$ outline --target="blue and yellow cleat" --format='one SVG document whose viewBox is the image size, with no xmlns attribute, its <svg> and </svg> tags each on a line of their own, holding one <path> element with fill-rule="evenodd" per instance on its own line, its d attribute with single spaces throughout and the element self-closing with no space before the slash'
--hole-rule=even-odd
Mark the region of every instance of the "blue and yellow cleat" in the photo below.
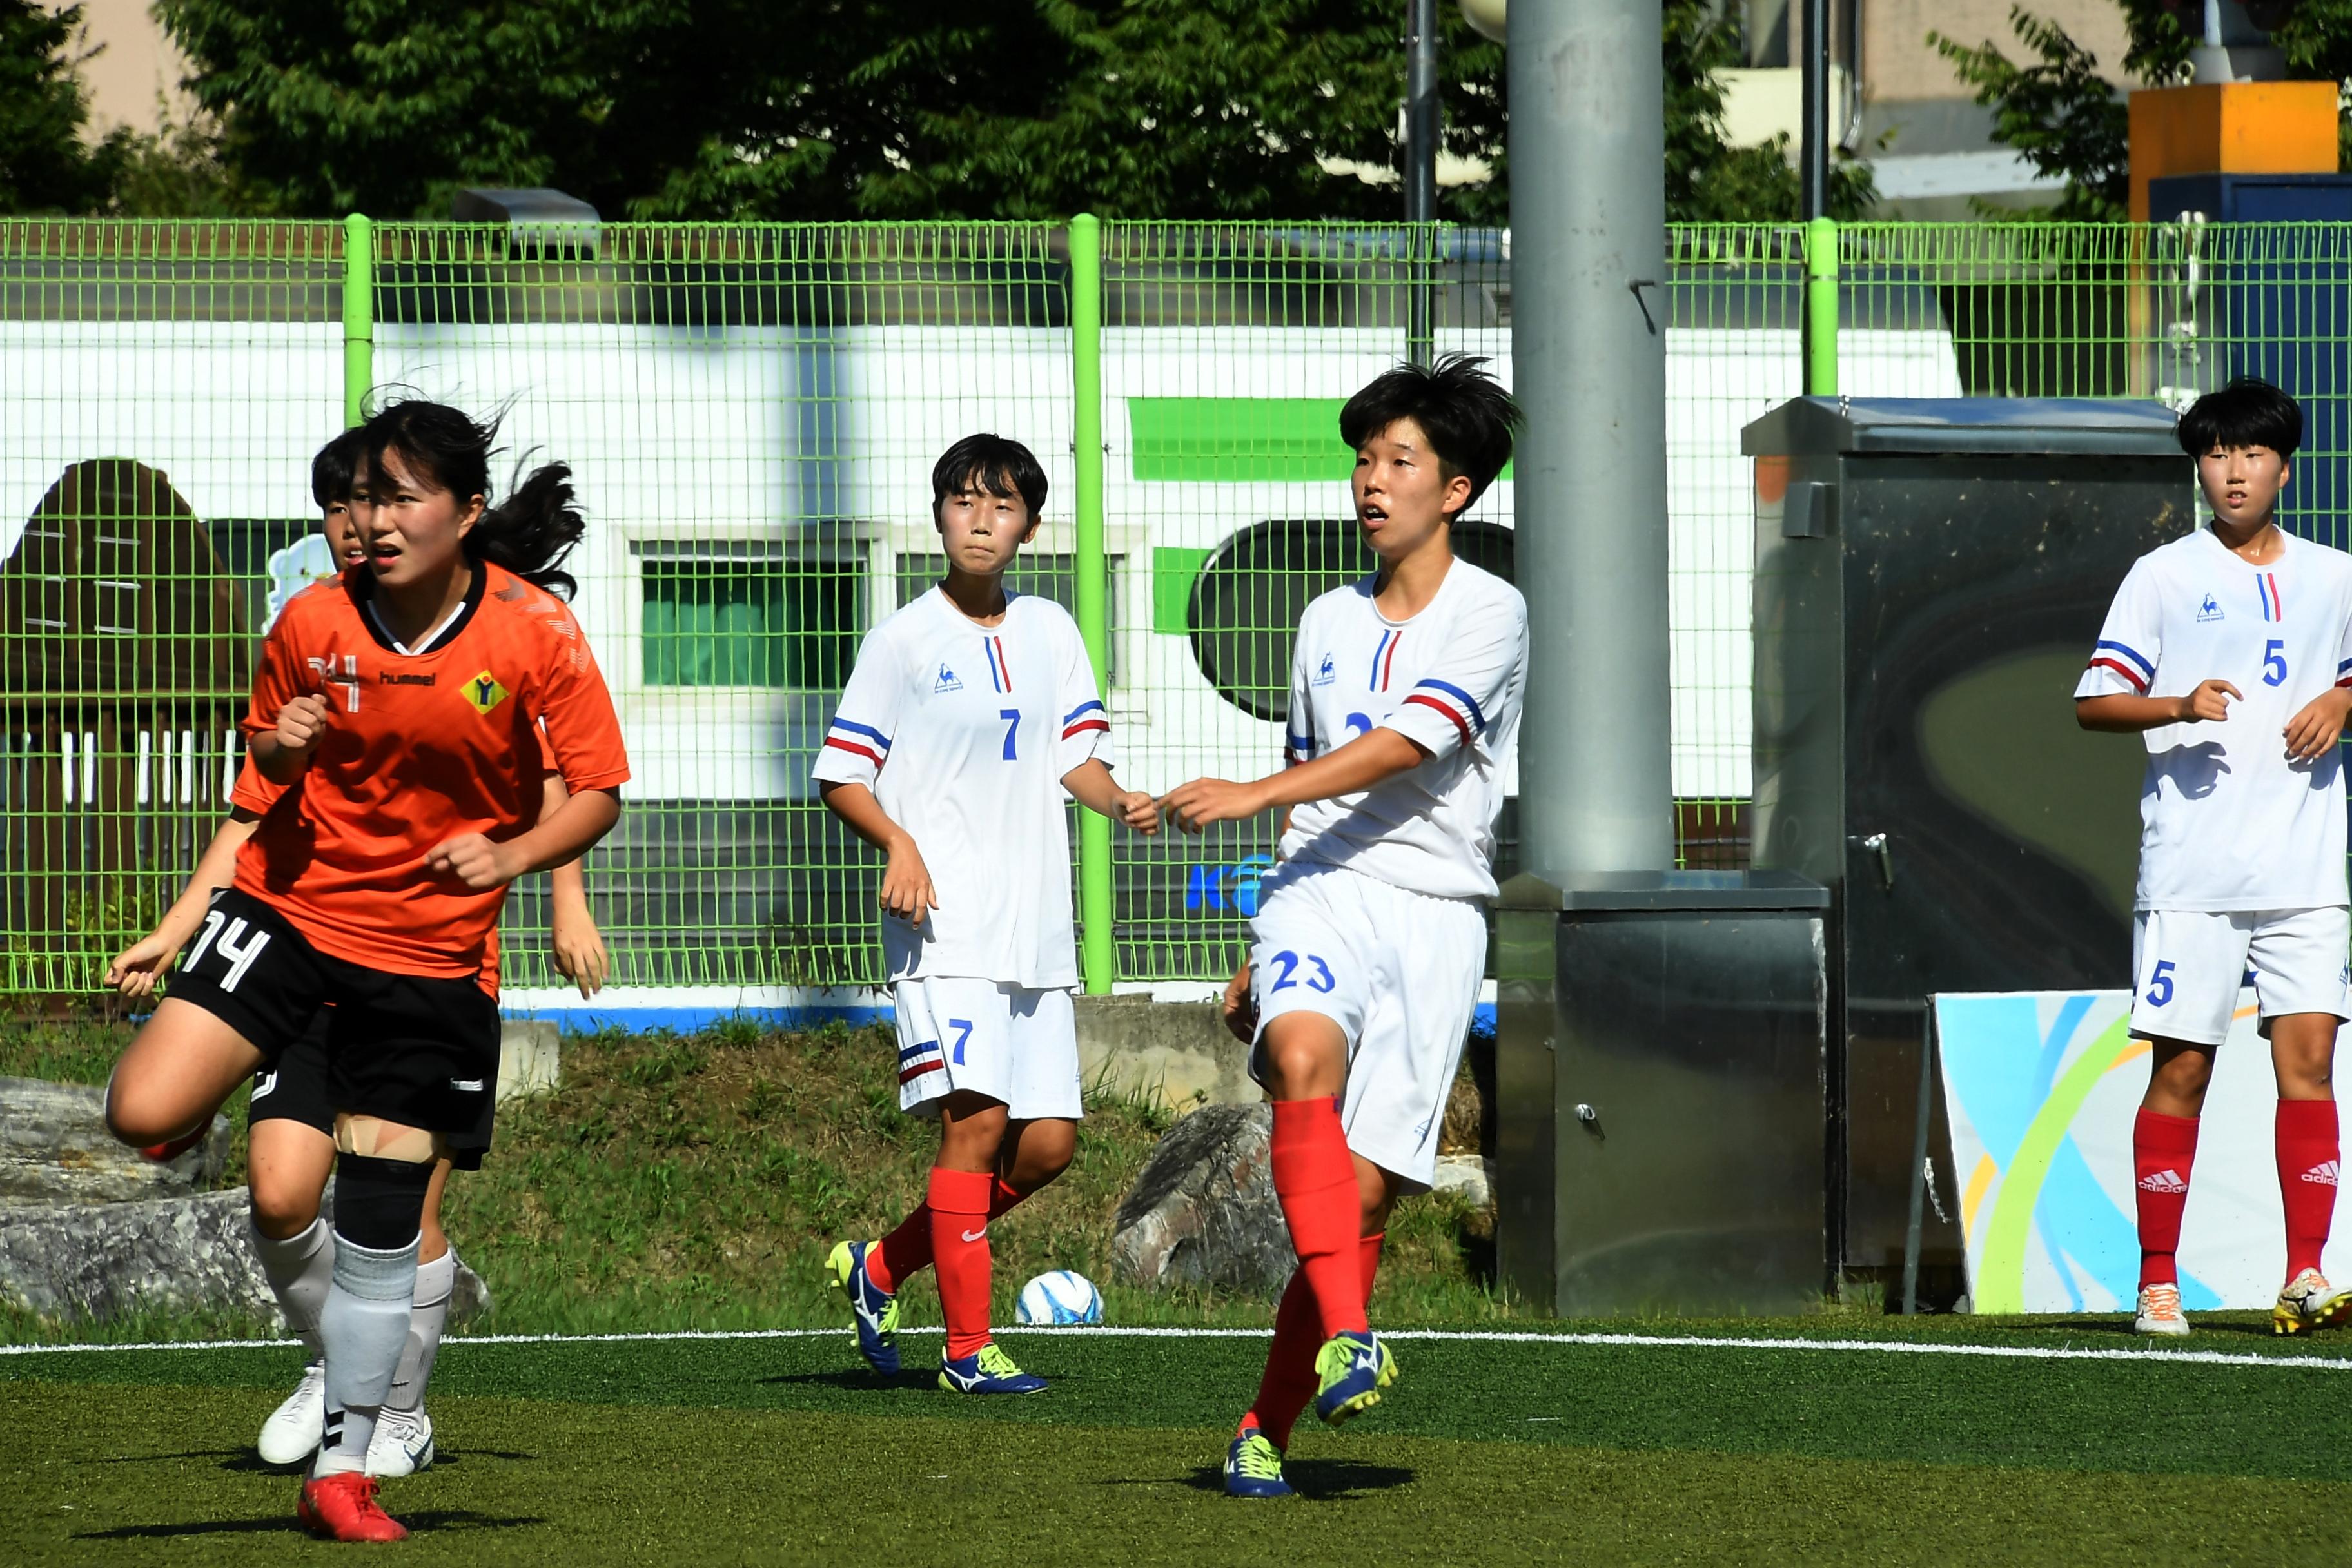
<svg viewBox="0 0 2352 1568">
<path fill-rule="evenodd" d="M 885 1376 L 896 1376 L 901 1368 L 896 1340 L 899 1311 L 895 1294 L 875 1287 L 866 1268 L 866 1256 L 874 1243 L 843 1241 L 833 1249 L 827 1261 L 831 1286 L 845 1297 L 852 1311 L 860 1353 L 873 1370 Z"/>
<path fill-rule="evenodd" d="M 1024 1373 L 999 1346 L 991 1342 L 971 1356 L 943 1361 L 938 1384 L 946 1392 L 972 1394 L 1026 1394 L 1045 1391 L 1046 1380 Z"/>
<path fill-rule="evenodd" d="M 1275 1499 L 1296 1495 L 1282 1475 L 1283 1452 L 1254 1425 L 1242 1431 L 1231 1443 L 1223 1466 L 1224 1489 L 1228 1496 L 1245 1499 Z"/>
<path fill-rule="evenodd" d="M 1320 1387 L 1314 1405 L 1318 1416 L 1328 1425 L 1339 1426 L 1379 1403 L 1381 1390 L 1396 1381 L 1395 1363 L 1387 1347 L 1373 1334 L 1345 1331 L 1328 1341 L 1318 1354 L 1316 1367 Z"/>
</svg>

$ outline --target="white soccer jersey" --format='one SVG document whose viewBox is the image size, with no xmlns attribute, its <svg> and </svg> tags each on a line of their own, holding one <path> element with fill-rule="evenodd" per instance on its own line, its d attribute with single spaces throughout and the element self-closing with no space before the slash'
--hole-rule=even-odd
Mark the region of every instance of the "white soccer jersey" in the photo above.
<svg viewBox="0 0 2352 1568">
<path fill-rule="evenodd" d="M 818 781 L 867 784 L 887 814 L 912 836 L 931 877 L 939 902 L 920 929 L 884 912 L 880 930 L 891 981 L 962 976 L 1034 989 L 1077 984 L 1068 842 L 1062 777 L 1091 758 L 1112 762 L 1108 722 L 1077 627 L 1068 614 L 1048 599 L 1009 594 L 1006 615 L 994 627 L 976 625 L 935 587 L 890 616 L 866 636 L 814 770 Z"/>
<path fill-rule="evenodd" d="M 2305 909 L 2346 904 L 2347 807 L 2338 748 L 2308 763 L 2289 759 L 2282 731 L 2296 711 L 2333 686 L 2352 684 L 2352 556 L 2290 535 L 2276 561 L 2256 567 L 2232 552 L 2207 528 L 2141 556 L 2117 593 L 2075 696 L 2185 696 L 2208 679 L 2227 679 L 2243 694 L 2223 721 L 2166 725 L 2145 732 L 2149 760 L 2142 794 L 2143 835 L 2137 902 L 2138 909 L 2215 911 Z"/>
<path fill-rule="evenodd" d="M 1301 618 L 1294 656 L 1286 744 L 1293 763 L 1327 752 L 1379 726 L 1397 730 L 1432 753 L 1420 764 L 1366 791 L 1296 806 L 1281 847 L 1284 858 L 1337 864 L 1412 891 L 1437 897 L 1486 899 L 1497 891 L 1492 870 L 1494 828 L 1515 763 L 1517 732 L 1528 659 L 1524 599 L 1512 585 L 1457 557 L 1431 603 L 1408 621 L 1391 621 L 1376 607 L 1371 577 L 1318 596 Z"/>
</svg>

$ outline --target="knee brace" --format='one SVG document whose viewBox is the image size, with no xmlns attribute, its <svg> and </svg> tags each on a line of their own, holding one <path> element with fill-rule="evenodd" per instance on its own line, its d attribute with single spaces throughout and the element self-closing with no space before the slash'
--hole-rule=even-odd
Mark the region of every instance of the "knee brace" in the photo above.
<svg viewBox="0 0 2352 1568">
<path fill-rule="evenodd" d="M 418 1238 L 426 1194 L 434 1169 L 432 1163 L 345 1153 L 338 1158 L 333 1227 L 337 1236 L 364 1248 L 383 1253 L 413 1247 Z"/>
</svg>

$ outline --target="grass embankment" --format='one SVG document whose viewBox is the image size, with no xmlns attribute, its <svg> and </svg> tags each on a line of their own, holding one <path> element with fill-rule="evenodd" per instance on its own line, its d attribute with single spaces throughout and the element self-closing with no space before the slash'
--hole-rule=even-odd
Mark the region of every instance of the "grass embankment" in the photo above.
<svg viewBox="0 0 2352 1568">
<path fill-rule="evenodd" d="M 840 1321 L 822 1265 L 835 1239 L 879 1235 L 919 1201 L 937 1132 L 898 1110 L 894 1042 L 885 1029 L 782 1032 L 732 1023 L 688 1037 L 606 1035 L 565 1040 L 561 1089 L 501 1108 L 497 1143 L 482 1172 L 458 1175 L 448 1189 L 446 1226 L 461 1255 L 491 1285 L 493 1317 L 467 1331 L 544 1332 L 824 1326 Z M 1109 1277 L 1111 1217 L 1173 1113 L 1160 1104 L 1092 1094 L 1075 1165 L 1058 1183 L 992 1226 L 999 1321 L 1009 1321 L 1018 1287 L 1038 1271 L 1071 1268 L 1098 1282 L 1112 1321 L 1265 1324 L 1267 1302 L 1129 1287 Z M 1383 1323 L 1478 1321 L 1511 1314 L 1475 1278 L 1483 1219 L 1454 1198 L 1409 1199 L 1392 1223 L 1373 1311 Z M 100 1084 L 131 1032 L 126 1024 L 15 1022 L 0 1026 L 0 1074 Z M 192 1338 L 258 1331 L 257 1323 L 159 1316 L 106 1325 L 44 1323 L 19 1312 L 0 1313 L 0 1338 Z M 909 1324 L 938 1321 L 936 1297 L 927 1271 L 904 1294 Z M 226 1182 L 243 1182 L 243 1089 L 228 1108 L 239 1137 Z"/>
</svg>

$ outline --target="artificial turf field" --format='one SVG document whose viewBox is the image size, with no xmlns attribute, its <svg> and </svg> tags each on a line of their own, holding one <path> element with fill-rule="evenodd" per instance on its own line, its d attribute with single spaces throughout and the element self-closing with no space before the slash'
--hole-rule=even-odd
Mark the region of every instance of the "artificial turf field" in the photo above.
<svg viewBox="0 0 2352 1568">
<path fill-rule="evenodd" d="M 1300 1500 L 1244 1505 L 1222 1497 L 1216 1469 L 1232 1419 L 1254 1388 L 1265 1336 L 1012 1331 L 1006 1347 L 1055 1385 L 1030 1399 L 960 1400 L 928 1386 L 936 1337 L 905 1335 L 910 1373 L 891 1386 L 864 1373 L 842 1333 L 752 1338 L 447 1342 L 430 1396 L 443 1458 L 427 1474 L 386 1484 L 386 1503 L 415 1530 L 401 1561 L 593 1565 L 627 1563 L 1335 1562 L 2284 1563 L 2352 1562 L 2352 1342 L 2273 1342 L 2249 1321 L 2150 1352 L 2105 1320 L 1998 1325 L 1948 1321 L 1865 1330 L 1792 1322 L 1625 1330 L 1600 1343 L 1520 1337 L 1396 1337 L 1402 1380 L 1379 1409 L 1338 1434 L 1302 1425 L 1288 1466 Z M 290 1524 L 296 1481 L 252 1457 L 251 1438 L 299 1366 L 293 1348 L 239 1347 L 0 1353 L 0 1563 L 225 1563 L 354 1551 L 307 1541 Z"/>
</svg>

